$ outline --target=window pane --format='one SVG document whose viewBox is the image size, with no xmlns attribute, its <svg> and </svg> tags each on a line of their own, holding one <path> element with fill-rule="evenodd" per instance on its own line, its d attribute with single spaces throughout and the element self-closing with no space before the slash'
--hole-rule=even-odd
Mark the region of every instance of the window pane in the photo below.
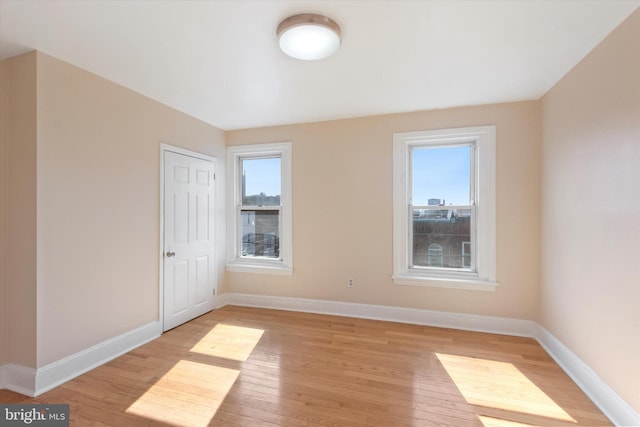
<svg viewBox="0 0 640 427">
<path fill-rule="evenodd" d="M 242 206 L 280 206 L 281 184 L 281 161 L 280 157 L 273 157 L 269 158 L 257 158 L 241 159 L 242 181 Z"/>
<path fill-rule="evenodd" d="M 413 266 L 423 267 L 470 268 L 470 249 L 471 213 L 471 209 L 449 210 L 446 215 L 435 217 L 431 215 L 434 211 L 429 210 L 413 209 Z"/>
<path fill-rule="evenodd" d="M 247 257 L 260 257 L 279 258 L 279 210 L 241 210 L 242 250 L 242 256 Z"/>
<path fill-rule="evenodd" d="M 444 255 L 443 257 L 444 252 L 443 247 L 439 244 L 433 243 L 428 246 L 428 252 L 427 265 L 432 266 L 438 267 L 442 267 L 444 262 Z"/>
<path fill-rule="evenodd" d="M 462 252 L 463 256 L 463 267 L 466 268 L 470 268 L 471 266 L 471 249 L 470 242 L 463 242 Z"/>
<path fill-rule="evenodd" d="M 471 150 L 471 146 L 451 146 L 447 147 L 424 147 L 412 149 L 412 202 L 413 206 L 442 205 L 470 205 Z"/>
</svg>

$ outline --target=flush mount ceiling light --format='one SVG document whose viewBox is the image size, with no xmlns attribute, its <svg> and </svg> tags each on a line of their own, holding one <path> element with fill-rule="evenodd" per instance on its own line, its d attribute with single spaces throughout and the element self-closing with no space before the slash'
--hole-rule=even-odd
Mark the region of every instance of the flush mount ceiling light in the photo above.
<svg viewBox="0 0 640 427">
<path fill-rule="evenodd" d="M 341 30 L 338 24 L 331 19 L 322 15 L 314 14 L 299 14 L 287 18 L 278 25 L 276 33 L 279 39 L 280 48 L 288 55 L 294 58 L 304 60 L 315 60 L 322 59 L 329 56 L 335 52 L 340 45 L 341 39 Z"/>
</svg>

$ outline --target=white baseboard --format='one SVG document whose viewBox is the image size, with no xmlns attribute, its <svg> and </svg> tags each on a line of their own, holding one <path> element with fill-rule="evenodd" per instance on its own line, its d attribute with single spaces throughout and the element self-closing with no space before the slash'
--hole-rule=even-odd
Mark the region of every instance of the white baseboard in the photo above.
<svg viewBox="0 0 640 427">
<path fill-rule="evenodd" d="M 0 366 L 0 389 L 7 389 L 24 395 L 31 396 L 35 396 L 35 389 L 36 369 L 13 364 L 7 364 Z"/>
<path fill-rule="evenodd" d="M 135 329 L 91 347 L 82 351 L 38 369 L 36 379 L 36 396 L 49 390 L 69 380 L 109 361 L 138 347 L 160 336 L 162 332 L 162 325 L 156 321 Z"/>
<path fill-rule="evenodd" d="M 297 298 L 228 293 L 222 295 L 223 300 L 221 305 L 234 305 L 276 309 L 361 318 L 398 322 L 474 331 L 518 336 L 533 337 L 537 329 L 537 325 L 534 321 L 466 314 L 377 305 Z"/>
<path fill-rule="evenodd" d="M 559 365 L 585 393 L 616 426 L 640 426 L 640 415 L 622 399 L 584 362 L 545 328 L 538 324 L 538 330 L 535 337 L 541 345 Z"/>
<path fill-rule="evenodd" d="M 3 388 L 28 396 L 35 397 L 67 381 L 101 365 L 156 338 L 161 335 L 161 324 L 157 322 L 153 322 L 103 342 L 38 369 L 29 368 L 17 365 L 10 364 L 0 367 L 0 383 Z"/>
<path fill-rule="evenodd" d="M 640 415 L 622 399 L 587 365 L 547 330 L 534 321 L 435 311 L 322 300 L 229 293 L 219 295 L 218 306 L 231 305 L 277 309 L 399 322 L 473 331 L 528 337 L 536 339 L 558 364 L 613 423 L 619 426 L 640 426 Z"/>
</svg>

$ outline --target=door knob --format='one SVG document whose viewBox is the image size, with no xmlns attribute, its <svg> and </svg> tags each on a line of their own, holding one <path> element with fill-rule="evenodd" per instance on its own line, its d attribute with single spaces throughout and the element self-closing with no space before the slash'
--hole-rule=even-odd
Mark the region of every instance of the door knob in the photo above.
<svg viewBox="0 0 640 427">
<path fill-rule="evenodd" d="M 168 251 L 166 254 L 167 257 L 173 257 L 175 256 L 175 252 L 171 251 Z"/>
</svg>

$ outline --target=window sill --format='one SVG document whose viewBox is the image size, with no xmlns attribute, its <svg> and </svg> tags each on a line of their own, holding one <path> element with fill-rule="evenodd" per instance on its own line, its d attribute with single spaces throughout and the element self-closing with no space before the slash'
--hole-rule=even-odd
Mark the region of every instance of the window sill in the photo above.
<svg viewBox="0 0 640 427">
<path fill-rule="evenodd" d="M 408 272 L 392 275 L 394 285 L 404 285 L 421 286 L 454 289 L 469 290 L 491 292 L 495 292 L 498 285 L 497 281 L 468 277 L 445 277 L 427 276 L 423 274 L 413 274 Z"/>
<path fill-rule="evenodd" d="M 238 261 L 231 262 L 226 265 L 226 270 L 230 272 L 252 273 L 257 274 L 263 274 L 278 275 L 291 276 L 293 273 L 293 268 L 283 263 L 271 263 L 249 262 L 237 260 Z"/>
</svg>

